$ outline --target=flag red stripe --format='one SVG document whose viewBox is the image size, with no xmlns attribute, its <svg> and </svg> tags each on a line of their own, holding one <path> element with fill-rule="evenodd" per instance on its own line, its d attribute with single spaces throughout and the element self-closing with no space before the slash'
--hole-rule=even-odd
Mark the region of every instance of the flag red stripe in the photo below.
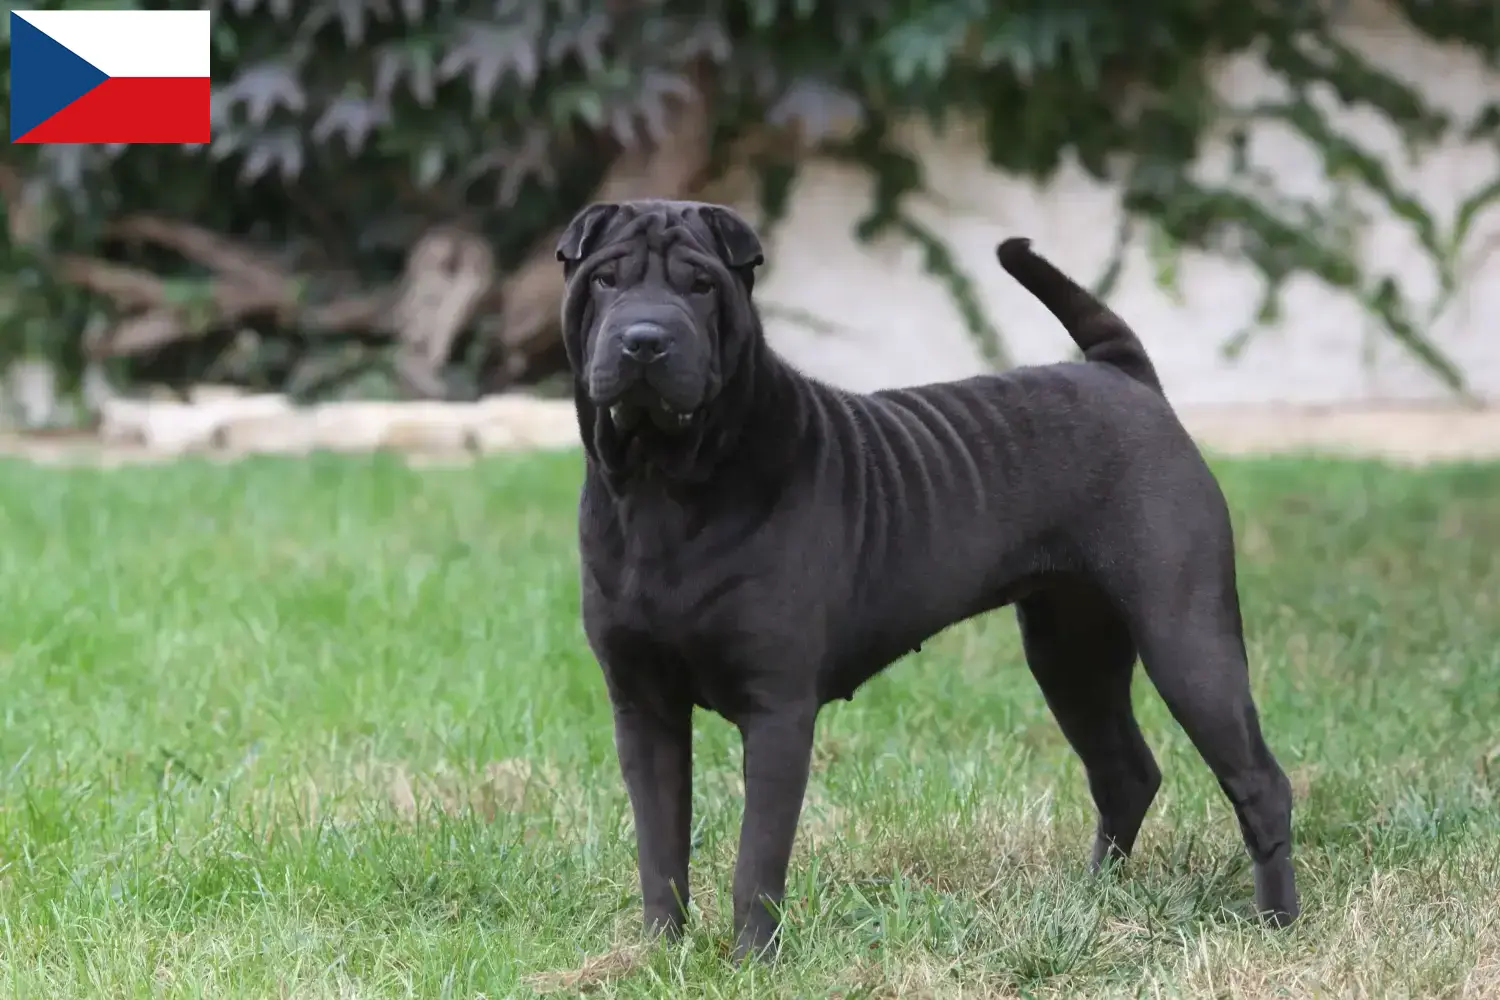
<svg viewBox="0 0 1500 1000">
<path fill-rule="evenodd" d="M 211 80 L 207 78 L 146 78 L 112 77 L 16 139 L 22 143 L 201 143 L 211 140 L 210 117 Z"/>
</svg>

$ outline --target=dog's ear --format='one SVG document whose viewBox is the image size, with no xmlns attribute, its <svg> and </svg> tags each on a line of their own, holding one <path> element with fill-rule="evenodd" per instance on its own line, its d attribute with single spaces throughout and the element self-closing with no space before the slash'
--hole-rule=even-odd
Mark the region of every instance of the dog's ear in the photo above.
<svg viewBox="0 0 1500 1000">
<path fill-rule="evenodd" d="M 559 261 L 570 267 L 577 264 L 589 253 L 601 234 L 621 208 L 617 203 L 596 203 L 588 206 L 575 215 L 559 239 L 556 248 L 556 256 Z"/>
<path fill-rule="evenodd" d="M 764 263 L 764 253 L 759 237 L 749 223 L 733 210 L 720 206 L 710 206 L 703 209 L 703 217 L 715 234 L 721 257 L 726 265 L 735 270 L 754 268 Z"/>
</svg>

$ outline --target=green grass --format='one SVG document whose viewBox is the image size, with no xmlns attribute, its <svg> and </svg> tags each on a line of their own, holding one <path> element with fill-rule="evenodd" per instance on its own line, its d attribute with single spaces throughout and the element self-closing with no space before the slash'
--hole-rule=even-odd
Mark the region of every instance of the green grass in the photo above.
<svg viewBox="0 0 1500 1000">
<path fill-rule="evenodd" d="M 783 960 L 773 969 L 730 965 L 726 905 L 739 810 L 737 747 L 725 722 L 700 714 L 697 731 L 695 923 L 682 945 L 640 948 L 631 832 L 602 684 L 579 631 L 573 520 L 580 459 L 566 454 L 415 472 L 393 459 L 266 460 L 99 471 L 0 466 L 0 997 L 511 997 L 548 989 L 630 997 L 1497 996 L 1500 981 L 1500 465 L 1404 472 L 1372 464 L 1288 460 L 1218 463 L 1238 524 L 1253 679 L 1268 738 L 1297 787 L 1296 850 L 1306 918 L 1279 934 L 1245 919 L 1251 882 L 1232 815 L 1210 775 L 1143 679 L 1136 698 L 1166 778 L 1132 863 L 1097 882 L 1082 874 L 1093 821 L 1081 773 L 1026 671 L 1008 612 L 955 628 L 824 716 L 791 886 Z"/>
</svg>

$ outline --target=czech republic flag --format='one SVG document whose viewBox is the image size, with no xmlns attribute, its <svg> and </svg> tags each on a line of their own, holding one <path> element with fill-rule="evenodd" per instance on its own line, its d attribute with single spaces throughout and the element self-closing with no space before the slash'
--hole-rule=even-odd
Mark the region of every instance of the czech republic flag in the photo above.
<svg viewBox="0 0 1500 1000">
<path fill-rule="evenodd" d="M 10 139 L 11 143 L 201 143 L 210 141 L 210 13 L 206 11 L 61 10 L 17 11 L 10 12 Z"/>
</svg>

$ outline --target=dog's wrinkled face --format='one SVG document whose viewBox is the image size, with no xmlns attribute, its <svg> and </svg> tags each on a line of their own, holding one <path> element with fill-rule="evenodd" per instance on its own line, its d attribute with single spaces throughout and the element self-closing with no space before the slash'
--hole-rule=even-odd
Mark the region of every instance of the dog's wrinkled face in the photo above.
<svg viewBox="0 0 1500 1000">
<path fill-rule="evenodd" d="M 568 279 L 563 315 L 565 345 L 576 379 L 590 403 L 609 418 L 619 434 L 631 434 L 649 426 L 660 434 L 681 435 L 694 428 L 730 373 L 725 367 L 739 346 L 733 339 L 745 332 L 753 268 L 764 260 L 759 242 L 750 226 L 729 208 L 693 202 L 638 201 L 590 206 L 577 215 L 558 242 L 557 253 Z"/>
</svg>

